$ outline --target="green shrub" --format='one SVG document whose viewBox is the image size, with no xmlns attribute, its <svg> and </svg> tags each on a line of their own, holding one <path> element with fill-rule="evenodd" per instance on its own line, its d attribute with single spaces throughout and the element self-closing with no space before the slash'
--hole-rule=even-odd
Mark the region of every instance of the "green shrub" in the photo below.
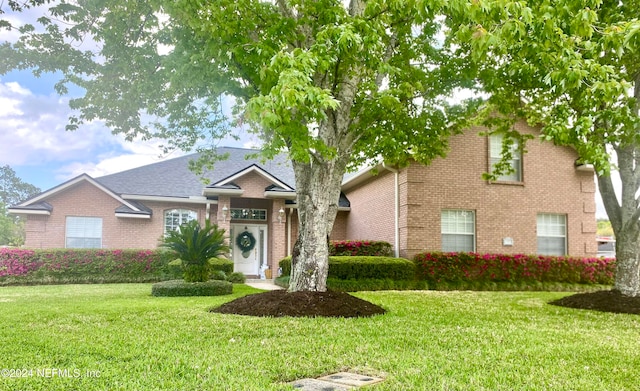
<svg viewBox="0 0 640 391">
<path fill-rule="evenodd" d="M 182 266 L 184 273 L 184 279 L 188 282 L 204 282 L 208 280 L 211 270 L 211 265 L 208 259 L 215 258 L 228 254 L 230 249 L 225 243 L 225 229 L 219 229 L 217 225 L 211 224 L 209 220 L 205 220 L 205 226 L 202 228 L 197 220 L 192 220 L 180 226 L 180 229 L 168 232 L 167 236 L 163 240 L 162 246 L 173 250 L 182 261 Z"/>
<path fill-rule="evenodd" d="M 615 259 L 566 257 L 512 254 L 443 253 L 439 252 L 417 254 L 414 258 L 419 278 L 429 281 L 431 285 L 442 282 L 478 282 L 482 283 L 491 282 L 506 282 L 531 283 L 535 282 L 552 283 L 585 284 L 595 284 L 610 285 L 614 283 L 615 267 Z"/>
<path fill-rule="evenodd" d="M 182 262 L 180 259 L 176 259 L 168 263 L 168 269 L 170 273 L 170 274 L 176 278 L 181 278 L 183 275 Z"/>
<path fill-rule="evenodd" d="M 227 281 L 231 282 L 232 283 L 236 283 L 240 284 L 245 283 L 246 279 L 245 275 L 243 273 L 239 272 L 233 272 L 227 276 Z"/>
<path fill-rule="evenodd" d="M 214 296 L 232 294 L 233 286 L 230 282 L 224 281 L 214 280 L 203 282 L 188 282 L 181 280 L 171 280 L 157 283 L 152 285 L 152 295 L 157 297 L 160 296 L 170 297 L 185 296 Z"/>
<path fill-rule="evenodd" d="M 172 252 L 160 249 L 156 250 L 126 249 L 61 249 L 39 250 L 11 249 L 0 249 L 0 285 L 35 284 L 93 283 L 118 282 L 153 282 L 174 278 L 169 263 L 176 258 Z"/>
<path fill-rule="evenodd" d="M 220 270 L 215 270 L 211 272 L 210 277 L 211 279 L 216 280 L 226 281 L 227 280 L 227 276 L 226 273 Z"/>
<path fill-rule="evenodd" d="M 328 277 L 333 278 L 346 280 L 359 279 L 380 279 L 403 280 L 413 280 L 415 277 L 415 264 L 407 259 L 387 257 L 353 256 L 333 256 L 329 258 L 329 266 Z M 280 261 L 280 266 L 284 275 L 291 275 L 291 258 L 287 257 Z"/>
<path fill-rule="evenodd" d="M 210 272 L 221 271 L 228 274 L 233 272 L 233 262 L 229 260 L 221 258 L 209 258 Z M 176 259 L 168 263 L 168 268 L 171 275 L 175 278 L 179 278 L 183 277 L 184 272 L 182 266 L 182 262 L 180 259 Z"/>
<path fill-rule="evenodd" d="M 358 240 L 344 240 L 340 241 L 331 241 L 329 245 L 329 256 L 393 256 L 393 248 L 390 243 L 382 241 Z"/>
<path fill-rule="evenodd" d="M 218 270 L 223 272 L 227 274 L 233 273 L 233 268 L 234 266 L 233 261 L 227 259 L 221 258 L 212 258 L 208 260 L 211 266 L 211 270 Z"/>
</svg>

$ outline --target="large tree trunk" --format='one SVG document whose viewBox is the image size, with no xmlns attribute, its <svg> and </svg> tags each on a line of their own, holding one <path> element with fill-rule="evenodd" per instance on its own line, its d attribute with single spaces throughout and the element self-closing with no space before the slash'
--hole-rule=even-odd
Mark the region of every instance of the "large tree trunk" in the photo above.
<svg viewBox="0 0 640 391">
<path fill-rule="evenodd" d="M 332 160 L 325 159 L 319 156 L 312 156 L 310 163 L 292 162 L 296 176 L 296 186 L 299 223 L 299 230 L 298 237 L 292 258 L 292 273 L 289 286 L 289 292 L 302 291 L 326 291 L 326 283 L 328 271 L 328 246 L 327 239 L 333 227 L 338 208 L 341 181 L 346 169 L 346 158 L 338 157 Z"/>
<path fill-rule="evenodd" d="M 610 176 L 598 175 L 598 182 L 604 205 L 612 225 L 616 240 L 616 262 L 615 289 L 619 291 L 624 295 L 636 297 L 640 295 L 640 211 L 636 195 L 640 181 L 640 167 L 639 163 L 640 153 L 634 145 L 624 147 L 615 147 L 618 160 L 618 165 L 622 186 L 620 201 L 616 195 L 612 181 Z"/>
<path fill-rule="evenodd" d="M 636 297 L 640 295 L 640 246 L 638 242 L 638 231 L 636 228 L 633 232 L 626 232 L 616 233 L 616 266 L 615 289 L 621 292 L 623 295 Z"/>
</svg>

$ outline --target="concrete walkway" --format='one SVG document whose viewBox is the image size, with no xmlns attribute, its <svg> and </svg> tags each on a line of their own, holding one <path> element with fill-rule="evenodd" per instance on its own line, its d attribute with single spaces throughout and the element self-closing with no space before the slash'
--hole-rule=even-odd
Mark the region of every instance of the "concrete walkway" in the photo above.
<svg viewBox="0 0 640 391">
<path fill-rule="evenodd" d="M 259 289 L 266 290 L 276 290 L 283 289 L 283 288 L 274 284 L 272 279 L 247 279 L 245 283 L 249 286 Z"/>
</svg>

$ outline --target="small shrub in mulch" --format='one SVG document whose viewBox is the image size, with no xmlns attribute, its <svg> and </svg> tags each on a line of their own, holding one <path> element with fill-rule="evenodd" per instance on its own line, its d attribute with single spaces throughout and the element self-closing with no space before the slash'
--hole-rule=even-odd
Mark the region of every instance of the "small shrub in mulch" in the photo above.
<svg viewBox="0 0 640 391">
<path fill-rule="evenodd" d="M 285 316 L 298 317 L 342 317 L 346 318 L 359 317 L 368 317 L 386 313 L 384 309 L 376 305 L 343 292 L 332 291 L 320 292 L 288 292 L 284 290 L 276 290 L 267 292 L 245 296 L 210 310 L 210 312 L 265 317 L 281 317 Z"/>
<path fill-rule="evenodd" d="M 565 297 L 561 299 L 550 302 L 549 304 L 571 308 L 592 310 L 604 312 L 636 314 L 640 314 L 640 297 L 631 297 L 622 295 L 618 290 L 610 290 L 608 291 L 599 291 L 595 292 L 581 293 Z"/>
</svg>

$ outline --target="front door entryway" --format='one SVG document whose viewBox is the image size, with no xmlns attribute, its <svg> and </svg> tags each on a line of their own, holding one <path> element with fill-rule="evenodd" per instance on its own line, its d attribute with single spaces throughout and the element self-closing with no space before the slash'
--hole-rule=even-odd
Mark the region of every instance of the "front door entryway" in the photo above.
<svg viewBox="0 0 640 391">
<path fill-rule="evenodd" d="M 232 251 L 232 257 L 234 264 L 234 271 L 243 273 L 246 275 L 254 275 L 258 276 L 260 274 L 261 266 L 266 264 L 265 253 L 266 255 L 266 225 L 231 224 L 230 235 Z"/>
</svg>

